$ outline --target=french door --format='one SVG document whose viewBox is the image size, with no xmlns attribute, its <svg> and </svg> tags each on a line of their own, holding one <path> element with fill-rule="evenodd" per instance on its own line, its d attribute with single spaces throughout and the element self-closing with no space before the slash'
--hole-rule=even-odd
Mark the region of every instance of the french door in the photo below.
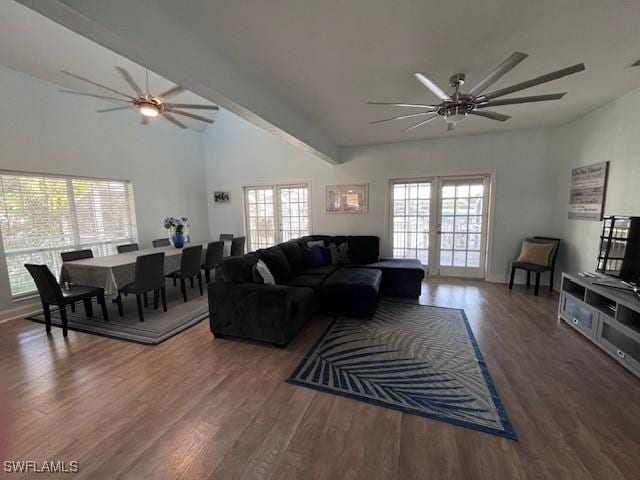
<svg viewBox="0 0 640 480">
<path fill-rule="evenodd" d="M 489 176 L 475 176 L 473 177 L 436 177 L 424 179 L 392 180 L 390 200 L 392 257 L 397 258 L 418 258 L 430 274 L 469 277 L 485 277 L 487 215 L 488 217 Z"/>
<path fill-rule="evenodd" d="M 308 184 L 289 184 L 280 185 L 249 187 L 244 187 L 246 229 L 248 240 L 249 251 L 253 251 L 306 235 L 310 234 L 310 209 Z"/>
</svg>

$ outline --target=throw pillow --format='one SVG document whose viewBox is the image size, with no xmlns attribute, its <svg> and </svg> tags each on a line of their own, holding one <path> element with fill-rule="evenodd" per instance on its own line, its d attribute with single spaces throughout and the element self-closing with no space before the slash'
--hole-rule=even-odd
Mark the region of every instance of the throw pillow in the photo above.
<svg viewBox="0 0 640 480">
<path fill-rule="evenodd" d="M 331 265 L 341 265 L 350 263 L 348 244 L 347 242 L 344 242 L 338 245 L 332 242 L 329 246 L 331 253 L 331 259 L 332 257 Z"/>
<path fill-rule="evenodd" d="M 550 265 L 551 257 L 553 253 L 555 245 L 552 243 L 535 242 L 526 240 L 523 242 L 520 255 L 516 261 L 546 267 Z"/>
<path fill-rule="evenodd" d="M 261 283 L 275 285 L 275 280 L 273 276 L 267 266 L 262 260 L 258 260 L 258 261 L 254 267 L 253 276 L 254 274 L 254 281 L 257 283 Z"/>
<path fill-rule="evenodd" d="M 291 277 L 292 273 L 291 268 L 281 247 L 272 247 L 264 250 L 260 250 L 260 259 L 263 260 L 275 278 L 276 283 L 281 283 Z"/>
<path fill-rule="evenodd" d="M 323 259 L 323 266 L 332 264 L 332 260 L 331 251 L 329 248 L 320 246 L 318 247 L 322 255 Z"/>
<path fill-rule="evenodd" d="M 325 262 L 321 252 L 321 247 L 316 245 L 311 248 L 305 248 L 303 252 L 304 261 L 306 268 L 312 268 L 321 266 L 325 265 Z"/>
<path fill-rule="evenodd" d="M 307 243 L 307 247 L 310 248 L 317 245 L 317 246 L 324 247 L 325 245 L 324 241 L 322 240 L 317 240 L 315 241 L 308 241 Z"/>
</svg>

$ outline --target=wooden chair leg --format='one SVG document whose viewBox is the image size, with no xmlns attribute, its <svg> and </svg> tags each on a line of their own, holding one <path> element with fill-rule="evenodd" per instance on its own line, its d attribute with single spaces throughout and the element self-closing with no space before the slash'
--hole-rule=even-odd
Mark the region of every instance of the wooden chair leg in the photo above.
<svg viewBox="0 0 640 480">
<path fill-rule="evenodd" d="M 142 295 L 140 294 L 136 294 L 136 298 L 137 306 L 138 311 L 139 321 L 142 322 L 144 321 L 144 317 L 142 303 Z"/>
<path fill-rule="evenodd" d="M 194 278 L 192 277 L 189 278 L 190 286 L 192 288 L 194 288 Z"/>
<path fill-rule="evenodd" d="M 539 291 L 540 277 L 540 272 L 536 272 L 536 278 L 535 282 L 534 295 L 537 296 L 538 296 Z"/>
<path fill-rule="evenodd" d="M 177 285 L 177 281 L 175 277 L 173 279 L 173 286 L 176 287 Z"/>
<path fill-rule="evenodd" d="M 144 303 L 144 307 L 147 308 L 148 308 L 148 296 L 147 292 L 144 292 L 143 295 Z"/>
<path fill-rule="evenodd" d="M 185 302 L 187 302 L 186 283 L 184 278 L 181 278 L 180 281 L 181 290 L 183 295 L 184 301 Z"/>
<path fill-rule="evenodd" d="M 84 301 L 83 299 L 84 308 L 86 316 L 90 318 L 93 316 L 93 308 L 91 299 L 85 299 Z"/>
<path fill-rule="evenodd" d="M 154 289 L 153 294 L 153 307 L 156 311 L 158 309 L 159 303 L 159 289 Z"/>
<path fill-rule="evenodd" d="M 61 320 L 63 332 L 63 336 L 67 338 L 68 332 L 68 325 L 66 307 L 65 305 L 61 305 L 59 308 L 60 310 Z"/>
<path fill-rule="evenodd" d="M 509 289 L 512 289 L 513 287 L 515 274 L 516 268 L 512 266 L 511 271 L 509 286 Z"/>
<path fill-rule="evenodd" d="M 210 278 L 210 269 L 206 268 L 208 269 L 204 269 L 205 275 L 205 280 L 207 284 L 210 283 L 211 279 Z"/>
<path fill-rule="evenodd" d="M 118 311 L 120 317 L 123 317 L 124 314 L 123 309 L 122 300 L 120 295 L 119 294 L 115 301 L 117 305 Z"/>
<path fill-rule="evenodd" d="M 160 289 L 162 302 L 164 312 L 167 312 L 166 295 L 166 290 L 164 286 Z"/>
<path fill-rule="evenodd" d="M 554 282 L 554 271 L 552 270 L 551 269 L 550 274 L 549 287 L 551 292 L 553 292 Z"/>
<path fill-rule="evenodd" d="M 75 302 L 70 304 L 71 308 L 71 311 L 74 312 L 75 312 Z"/>
<path fill-rule="evenodd" d="M 527 277 L 526 284 L 528 288 L 530 285 L 530 273 L 531 273 L 528 269 L 527 272 Z"/>
<path fill-rule="evenodd" d="M 43 304 L 43 308 L 45 319 L 45 324 L 46 332 L 47 334 L 51 333 L 51 317 L 50 306 L 47 304 Z"/>
<path fill-rule="evenodd" d="M 201 273 L 198 273 L 197 278 L 199 286 L 200 295 L 202 296 L 203 294 L 203 288 L 202 277 Z"/>
<path fill-rule="evenodd" d="M 102 314 L 104 320 L 107 321 L 109 320 L 108 313 L 106 305 L 106 301 L 104 295 L 98 295 L 97 299 L 99 304 L 101 308 Z"/>
</svg>

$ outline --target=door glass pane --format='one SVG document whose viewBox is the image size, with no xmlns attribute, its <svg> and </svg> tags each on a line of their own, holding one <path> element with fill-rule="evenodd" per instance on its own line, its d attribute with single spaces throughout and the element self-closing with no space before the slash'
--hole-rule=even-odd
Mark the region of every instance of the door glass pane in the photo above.
<svg viewBox="0 0 640 480">
<path fill-rule="evenodd" d="M 476 268 L 480 267 L 483 219 L 484 184 L 477 181 L 471 182 L 458 181 L 443 185 L 442 189 L 441 210 L 441 229 L 442 233 L 440 237 L 440 266 L 470 268 Z"/>
<path fill-rule="evenodd" d="M 262 248 L 266 248 L 275 244 L 275 224 L 273 216 L 273 187 L 264 187 L 262 188 L 247 188 L 245 192 L 246 194 L 246 211 L 249 242 L 249 250 L 254 251 Z"/>
<path fill-rule="evenodd" d="M 430 182 L 398 182 L 393 184 L 392 193 L 392 243 L 393 258 L 406 258 L 419 259 L 424 266 L 428 263 L 431 186 Z M 453 202 L 451 208 L 453 214 Z"/>
<path fill-rule="evenodd" d="M 280 195 L 281 232 L 281 240 L 282 242 L 308 235 L 309 234 L 308 223 L 308 188 L 305 184 L 300 186 L 295 186 L 279 187 Z"/>
</svg>

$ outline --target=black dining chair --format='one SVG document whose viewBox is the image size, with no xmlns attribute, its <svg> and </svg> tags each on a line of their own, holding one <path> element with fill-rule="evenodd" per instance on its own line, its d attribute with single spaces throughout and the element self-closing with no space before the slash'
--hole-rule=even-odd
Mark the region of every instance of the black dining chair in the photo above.
<svg viewBox="0 0 640 480">
<path fill-rule="evenodd" d="M 180 269 L 167 275 L 167 277 L 180 280 L 180 285 L 184 300 L 187 303 L 186 283 L 186 279 L 190 280 L 192 287 L 193 285 L 193 278 L 197 277 L 199 285 L 200 295 L 203 295 L 201 267 L 202 263 L 202 245 L 195 245 L 197 246 L 186 247 L 182 249 Z"/>
<path fill-rule="evenodd" d="M 79 250 L 64 252 L 61 253 L 62 262 L 66 262 L 91 258 L 95 257 L 91 249 L 83 249 Z"/>
<path fill-rule="evenodd" d="M 138 314 L 140 322 L 144 322 L 144 316 L 142 302 L 143 296 L 145 299 L 145 308 L 147 305 L 146 296 L 149 291 L 153 291 L 154 295 L 154 309 L 158 309 L 158 294 L 161 298 L 164 312 L 167 312 L 166 299 L 166 295 L 164 275 L 164 262 L 165 256 L 164 252 L 138 256 L 136 259 L 134 282 L 127 284 L 118 292 L 135 294 L 137 304 Z M 124 314 L 121 298 L 119 295 L 116 301 L 120 316 Z"/>
<path fill-rule="evenodd" d="M 231 250 L 231 256 L 240 256 L 244 255 L 245 251 L 245 237 L 236 237 L 232 239 Z"/>
<path fill-rule="evenodd" d="M 234 236 L 233 234 L 220 234 L 219 239 L 221 241 L 229 241 L 233 240 Z"/>
<path fill-rule="evenodd" d="M 130 252 L 139 250 L 139 247 L 137 243 L 129 243 L 131 244 L 126 244 L 116 246 L 118 254 Z"/>
<path fill-rule="evenodd" d="M 211 281 L 210 276 L 211 272 L 215 267 L 223 259 L 224 247 L 224 241 L 216 241 L 208 243 L 205 255 L 205 261 L 202 267 L 205 273 L 205 280 L 207 284 Z"/>
<path fill-rule="evenodd" d="M 92 258 L 94 257 L 93 253 L 91 249 L 82 249 L 80 250 L 70 251 L 61 253 L 61 257 L 63 262 L 67 262 L 85 259 Z M 75 313 L 75 303 L 71 303 L 71 311 Z"/>
<path fill-rule="evenodd" d="M 74 303 L 80 301 L 84 303 L 86 317 L 93 317 L 92 297 L 97 297 L 98 302 L 101 307 L 103 319 L 109 321 L 104 294 L 104 289 L 100 288 L 73 285 L 66 289 L 62 289 L 49 269 L 47 265 L 29 264 L 24 264 L 25 268 L 28 270 L 36 285 L 41 301 L 45 317 L 46 332 L 51 333 L 51 316 L 50 305 L 58 306 L 60 312 L 63 334 L 66 338 L 68 331 L 68 321 L 66 311 L 66 306 Z"/>
<path fill-rule="evenodd" d="M 527 272 L 526 286 L 529 287 L 531 282 L 530 276 L 531 272 L 534 272 L 536 276 L 535 280 L 534 295 L 538 297 L 541 273 L 550 272 L 549 287 L 550 291 L 553 291 L 555 268 L 556 261 L 558 253 L 560 247 L 561 239 L 550 237 L 535 236 L 532 238 L 526 240 L 536 243 L 549 243 L 554 245 L 548 265 L 543 266 L 514 261 L 511 265 L 511 272 L 510 276 L 509 289 L 512 289 L 514 281 L 516 269 L 521 269 Z"/>
<path fill-rule="evenodd" d="M 165 247 L 170 246 L 171 244 L 168 238 L 159 238 L 161 239 L 156 239 L 152 240 L 152 244 L 154 248 Z"/>
</svg>

